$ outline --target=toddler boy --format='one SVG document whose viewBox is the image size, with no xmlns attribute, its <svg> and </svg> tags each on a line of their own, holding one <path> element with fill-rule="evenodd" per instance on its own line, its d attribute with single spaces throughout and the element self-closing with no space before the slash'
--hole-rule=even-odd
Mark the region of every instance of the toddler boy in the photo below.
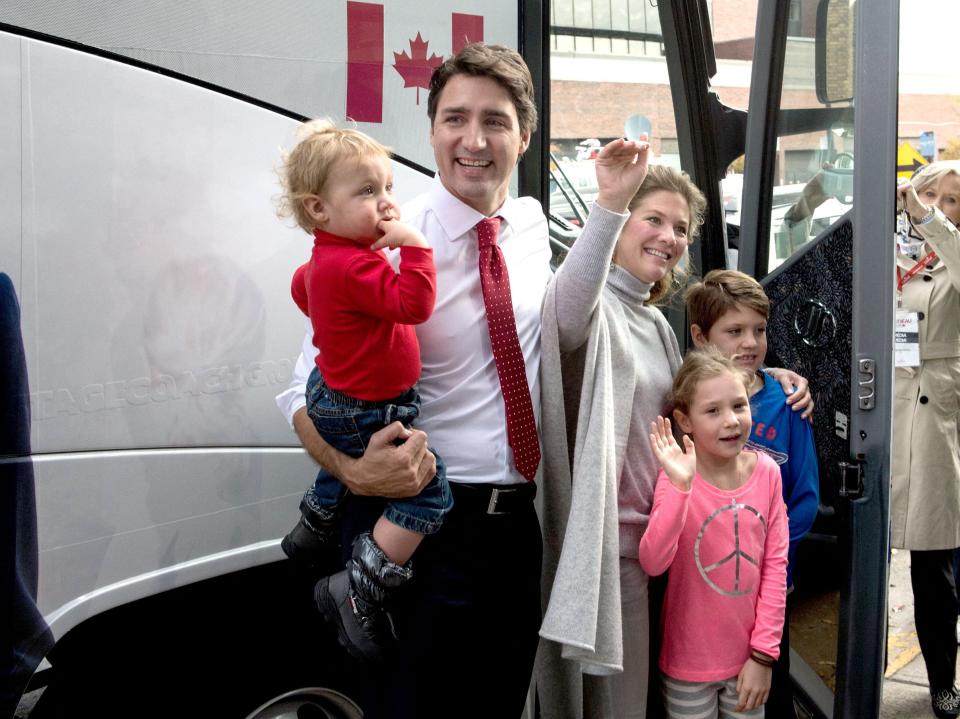
<svg viewBox="0 0 960 719">
<path fill-rule="evenodd" d="M 400 222 L 394 194 L 389 150 L 358 130 L 338 128 L 324 119 L 303 124 L 297 145 L 283 160 L 280 215 L 294 217 L 302 229 L 315 236 L 311 259 L 295 271 L 291 288 L 295 303 L 311 319 L 313 340 L 319 352 L 306 388 L 307 411 L 323 440 L 336 449 L 353 457 L 360 457 L 373 434 L 396 420 L 408 426 L 419 416 L 420 399 L 415 386 L 421 371 L 419 347 L 414 327 L 432 315 L 436 294 L 433 254 L 421 232 Z M 346 570 L 318 582 L 315 599 L 322 614 L 337 627 L 339 640 L 353 657 L 369 662 L 381 660 L 394 637 L 387 609 L 392 592 L 412 577 L 410 559 L 424 535 L 437 532 L 453 501 L 441 459 L 437 456 L 437 474 L 417 497 L 390 500 L 372 532 L 357 537 Z M 322 469 L 301 502 L 301 520 L 280 544 L 289 558 L 312 565 L 336 545 L 338 507 L 347 490 L 334 476 Z M 370 247 L 399 247 L 400 269 L 395 272 L 381 250 Z"/>
</svg>

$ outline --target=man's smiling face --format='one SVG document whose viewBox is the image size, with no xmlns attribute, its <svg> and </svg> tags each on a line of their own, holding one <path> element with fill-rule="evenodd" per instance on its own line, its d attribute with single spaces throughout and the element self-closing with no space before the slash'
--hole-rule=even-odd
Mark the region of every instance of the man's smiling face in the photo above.
<svg viewBox="0 0 960 719">
<path fill-rule="evenodd" d="M 510 178 L 519 158 L 529 144 L 529 134 L 521 135 L 515 106 L 508 92 L 494 80 L 488 77 L 459 74 L 450 78 L 441 92 L 430 136 L 441 182 L 448 191 L 469 206 L 488 216 L 499 208 L 508 195 Z"/>
</svg>

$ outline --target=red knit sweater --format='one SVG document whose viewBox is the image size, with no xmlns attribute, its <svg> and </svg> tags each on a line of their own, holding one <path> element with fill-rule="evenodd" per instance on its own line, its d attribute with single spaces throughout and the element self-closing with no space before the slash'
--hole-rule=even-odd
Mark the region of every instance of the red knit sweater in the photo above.
<svg viewBox="0 0 960 719">
<path fill-rule="evenodd" d="M 361 243 L 316 230 L 311 259 L 295 271 L 292 283 L 292 294 L 295 302 L 310 319 L 313 327 L 313 341 L 319 352 L 315 362 L 328 386 L 352 397 L 372 401 L 386 400 L 399 395 L 415 385 L 421 370 L 419 346 L 413 325 L 426 321 L 432 313 L 436 296 L 436 275 L 431 249 L 406 246 L 400 248 L 401 263 L 398 273 L 391 267 L 382 251 L 371 251 L 365 241 Z"/>
</svg>

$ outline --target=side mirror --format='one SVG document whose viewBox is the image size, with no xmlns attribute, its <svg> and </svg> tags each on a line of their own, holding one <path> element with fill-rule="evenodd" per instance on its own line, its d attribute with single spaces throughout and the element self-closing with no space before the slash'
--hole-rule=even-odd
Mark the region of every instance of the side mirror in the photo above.
<svg viewBox="0 0 960 719">
<path fill-rule="evenodd" d="M 855 28 L 857 0 L 820 0 L 817 11 L 816 34 L 816 94 L 819 102 L 825 104 L 848 102 L 854 98 L 855 76 Z"/>
</svg>

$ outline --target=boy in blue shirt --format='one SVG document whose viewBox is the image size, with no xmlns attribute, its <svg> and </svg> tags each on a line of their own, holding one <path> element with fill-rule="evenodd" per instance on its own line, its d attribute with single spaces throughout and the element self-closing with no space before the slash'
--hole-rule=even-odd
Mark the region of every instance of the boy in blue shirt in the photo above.
<svg viewBox="0 0 960 719">
<path fill-rule="evenodd" d="M 770 303 L 760 284 L 749 275 L 733 270 L 714 270 L 688 289 L 684 295 L 690 319 L 692 340 L 698 348 L 712 344 L 750 373 L 754 380 L 747 389 L 750 395 L 753 424 L 747 446 L 765 452 L 777 462 L 781 471 L 783 495 L 789 520 L 789 546 L 787 576 L 788 593 L 793 589 L 792 574 L 797 545 L 813 524 L 819 504 L 819 475 L 812 427 L 786 404 L 786 395 L 778 382 L 760 370 L 767 348 L 766 329 Z M 789 618 L 785 617 L 780 656 L 774 666 L 770 695 L 766 705 L 766 716 L 781 719 L 795 717 L 789 673 Z"/>
</svg>

